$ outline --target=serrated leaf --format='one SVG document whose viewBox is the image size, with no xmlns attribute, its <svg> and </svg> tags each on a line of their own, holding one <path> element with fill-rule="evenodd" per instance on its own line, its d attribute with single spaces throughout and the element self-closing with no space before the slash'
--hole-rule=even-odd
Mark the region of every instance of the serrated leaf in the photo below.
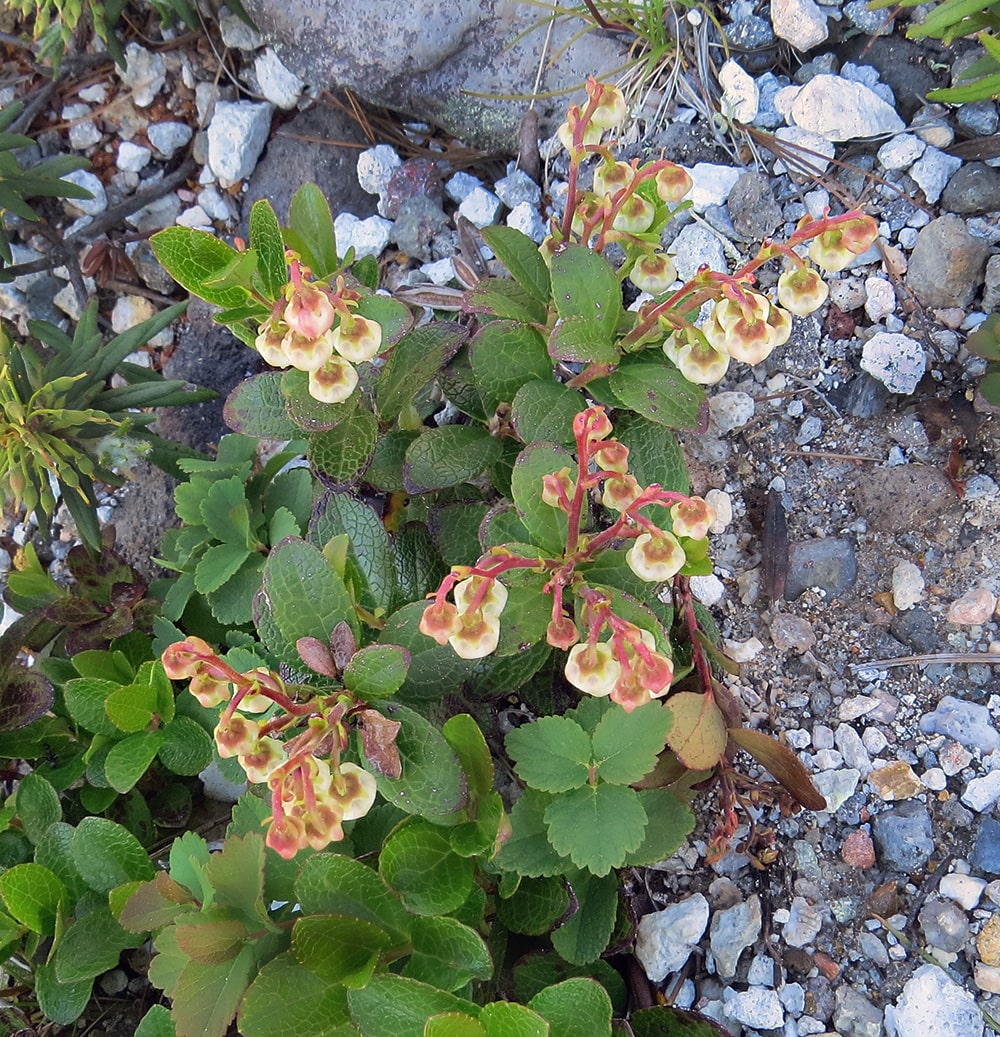
<svg viewBox="0 0 1000 1037">
<path fill-rule="evenodd" d="M 681 692 L 669 697 L 665 705 L 674 718 L 667 736 L 667 743 L 685 765 L 692 770 L 707 770 L 715 767 L 726 747 L 728 736 L 725 719 L 711 695 L 692 692 Z"/>
<path fill-rule="evenodd" d="M 598 960 L 607 947 L 614 929 L 618 905 L 618 878 L 613 873 L 602 877 L 597 877 L 586 872 L 576 872 L 569 879 L 577 905 L 576 910 L 551 936 L 552 944 L 562 957 L 575 964 L 586 964 Z"/>
<path fill-rule="evenodd" d="M 559 793 L 585 785 L 589 778 L 592 759 L 591 739 L 581 727 L 569 718 L 558 716 L 545 716 L 534 723 L 515 728 L 506 736 L 506 749 L 513 760 L 519 777 L 529 785 L 544 792 Z"/>
<path fill-rule="evenodd" d="M 610 709 L 598 724 L 593 735 L 593 752 L 598 776 L 601 780 L 615 784 L 626 785 L 638 781 L 652 770 L 659 754 L 663 750 L 667 733 L 672 723 L 671 713 L 658 702 L 654 701 L 629 713 L 619 707 Z"/>
<path fill-rule="evenodd" d="M 37 845 L 51 825 L 62 820 L 62 810 L 58 794 L 49 781 L 37 773 L 31 772 L 19 780 L 16 795 L 16 810 L 24 831 L 33 844 Z"/>
<path fill-rule="evenodd" d="M 544 340 L 535 328 L 513 321 L 497 320 L 485 325 L 469 345 L 469 357 L 476 384 L 487 407 L 495 410 L 500 403 L 510 403 L 519 389 L 528 381 L 551 381 L 552 366 Z"/>
<path fill-rule="evenodd" d="M 153 867 L 149 857 L 135 836 L 122 826 L 104 818 L 87 817 L 80 822 L 73 836 L 72 849 L 73 859 L 80 874 L 89 887 L 99 893 L 106 893 L 118 886 L 130 881 L 145 881 L 153 878 Z"/>
<path fill-rule="evenodd" d="M 551 288 L 549 272 L 536 244 L 519 230 L 502 226 L 491 226 L 482 229 L 481 233 L 483 238 L 517 283 L 536 300 L 545 304 L 549 302 Z"/>
<path fill-rule="evenodd" d="M 695 819 L 689 805 L 668 789 L 639 789 L 639 799 L 649 819 L 642 844 L 627 855 L 625 862 L 626 866 L 650 866 L 670 857 L 682 846 L 694 827 Z"/>
<path fill-rule="evenodd" d="M 127 933 L 113 917 L 106 906 L 101 905 L 75 921 L 65 932 L 57 947 L 53 960 L 56 971 L 56 977 L 60 983 L 76 983 L 92 979 L 117 966 L 121 951 L 127 948 L 140 946 L 145 940 L 145 934 Z"/>
<path fill-rule="evenodd" d="M 154 731 L 143 731 L 129 735 L 111 747 L 104 761 L 104 770 L 108 783 L 120 793 L 129 792 L 145 774 L 156 755 L 163 738 L 161 729 Z"/>
<path fill-rule="evenodd" d="M 202 500 L 199 508 L 202 521 L 213 538 L 221 542 L 249 547 L 249 506 L 247 501 L 245 480 L 237 476 L 226 479 L 219 479 L 213 482 Z"/>
<path fill-rule="evenodd" d="M 295 894 L 306 914 L 338 915 L 366 920 L 391 934 L 396 941 L 409 939 L 410 917 L 397 896 L 393 893 L 375 870 L 356 860 L 338 854 L 322 853 L 310 858 L 303 864 L 295 882 Z"/>
<path fill-rule="evenodd" d="M 348 1003 L 353 1023 L 363 1037 L 424 1037 L 424 1028 L 428 1017 L 444 1013 L 455 1012 L 476 1016 L 480 1010 L 475 1004 L 434 987 L 402 976 L 386 974 L 375 976 L 365 988 L 348 991 Z"/>
<path fill-rule="evenodd" d="M 533 381 L 523 385 L 514 397 L 511 410 L 511 418 L 518 436 L 524 443 L 549 442 L 568 447 L 574 444 L 573 419 L 587 407 L 586 401 L 580 393 L 563 384 L 551 381 Z"/>
<path fill-rule="evenodd" d="M 416 917 L 412 924 L 412 953 L 403 970 L 403 975 L 449 991 L 459 990 L 472 980 L 486 981 L 493 975 L 493 966 L 489 951 L 482 939 L 474 930 L 452 918 L 444 917 Z"/>
<path fill-rule="evenodd" d="M 572 867 L 568 859 L 556 852 L 550 842 L 544 814 L 556 797 L 528 788 L 514 804 L 510 817 L 512 832 L 502 846 L 494 862 L 502 869 L 530 877 L 543 877 L 563 874 Z"/>
<path fill-rule="evenodd" d="M 583 978 L 573 978 L 540 991 L 529 1003 L 529 1007 L 547 1020 L 550 1025 L 550 1037 L 611 1037 L 611 1024 L 612 1006 L 608 994 L 598 982 Z"/>
<path fill-rule="evenodd" d="M 215 892 L 215 903 L 229 907 L 239 912 L 248 923 L 256 926 L 264 915 L 263 894 L 263 877 L 265 856 L 263 835 L 259 833 L 249 833 L 242 836 L 234 836 L 226 839 L 221 852 L 211 855 L 206 865 L 206 874 Z"/>
<path fill-rule="evenodd" d="M 378 412 L 383 421 L 394 422 L 402 410 L 450 359 L 466 339 L 468 332 L 459 325 L 441 322 L 425 325 L 409 332 L 398 341 L 380 375 L 376 396 Z"/>
<path fill-rule="evenodd" d="M 249 435 L 278 440 L 295 439 L 300 433 L 300 427 L 292 421 L 288 414 L 285 397 L 281 390 L 281 372 L 266 372 L 251 377 L 239 383 L 228 396 L 224 406 L 223 417 L 227 426 L 237 432 Z"/>
<path fill-rule="evenodd" d="M 554 555 L 560 555 L 565 551 L 568 526 L 568 518 L 565 512 L 542 502 L 543 477 L 568 467 L 573 471 L 576 466 L 568 452 L 551 443 L 533 443 L 525 448 L 517 457 L 512 476 L 512 493 L 518 516 L 528 531 L 533 542 Z"/>
<path fill-rule="evenodd" d="M 158 872 L 152 881 L 139 885 L 127 900 L 119 915 L 120 924 L 134 934 L 160 929 L 173 922 L 185 906 L 198 907 L 190 891 L 165 872 Z"/>
<path fill-rule="evenodd" d="M 267 200 L 259 199 L 251 208 L 249 219 L 250 246 L 258 255 L 257 273 L 265 296 L 271 303 L 280 297 L 283 289 L 289 278 L 288 269 L 284 254 L 285 250 L 280 227 L 273 208 Z"/>
<path fill-rule="evenodd" d="M 327 486 L 336 489 L 344 489 L 356 482 L 368 464 L 377 438 L 378 424 L 374 416 L 366 411 L 359 410 L 332 428 L 312 435 L 309 440 L 309 460 Z"/>
<path fill-rule="evenodd" d="M 194 588 L 199 594 L 208 595 L 221 589 L 242 567 L 253 556 L 244 544 L 232 543 L 223 543 L 210 546 L 199 559 L 194 572 Z"/>
<path fill-rule="evenodd" d="M 309 267 L 316 278 L 323 279 L 336 270 L 338 265 L 334 227 L 330 207 L 323 193 L 315 183 L 304 183 L 292 196 L 289 211 L 289 232 L 286 236 L 288 245 L 298 251 L 304 263 Z"/>
<path fill-rule="evenodd" d="M 705 398 L 704 390 L 685 379 L 679 371 L 661 357 L 657 358 L 644 353 L 625 357 L 607 382 L 616 398 L 626 407 L 656 424 L 677 429 L 691 428 L 698 425 L 700 407 Z"/>
<path fill-rule="evenodd" d="M 239 1011 L 239 1032 L 245 1037 L 272 1037 L 284 1033 L 313 1037 L 340 1037 L 342 1026 L 348 1022 L 347 996 L 345 988 L 328 983 L 296 962 L 290 953 L 283 953 L 265 964 L 248 989 Z"/>
<path fill-rule="evenodd" d="M 217 964 L 207 965 L 191 961 L 183 967 L 172 989 L 173 1015 L 178 1037 L 224 1037 L 253 974 L 256 962 L 254 945 L 247 945 L 233 958 Z"/>
<path fill-rule="evenodd" d="M 186 776 L 198 774 L 211 763 L 214 742 L 211 737 L 200 724 L 187 716 L 178 716 L 162 728 L 163 738 L 158 749 L 158 756 L 163 765 L 174 774 Z"/>
<path fill-rule="evenodd" d="M 53 935 L 61 903 L 65 903 L 67 894 L 63 883 L 48 869 L 36 863 L 21 863 L 9 868 L 0 875 L 0 894 L 10 915 L 33 932 L 43 935 Z"/>
<path fill-rule="evenodd" d="M 418 493 L 449 487 L 474 478 L 499 459 L 501 452 L 500 442 L 481 427 L 450 425 L 426 431 L 411 443 L 406 452 L 403 468 L 404 484 L 409 492 Z"/>
<path fill-rule="evenodd" d="M 740 727 L 729 728 L 729 738 L 739 747 L 747 751 L 774 776 L 787 791 L 806 809 L 816 811 L 827 810 L 826 800 L 816 788 L 800 760 L 789 748 L 762 732 Z"/>
<path fill-rule="evenodd" d="M 177 282 L 188 291 L 220 307 L 227 308 L 242 305 L 248 297 L 244 288 L 218 286 L 211 283 L 239 260 L 240 254 L 212 233 L 176 226 L 159 231 L 151 239 L 151 245 L 158 261 Z"/>
<path fill-rule="evenodd" d="M 525 878 L 520 881 L 517 891 L 511 898 L 498 900 L 496 907 L 498 920 L 513 932 L 531 935 L 541 935 L 547 933 L 566 914 L 570 904 L 569 894 L 561 877 Z"/>
<path fill-rule="evenodd" d="M 647 822 L 637 792 L 630 788 L 616 785 L 598 784 L 570 790 L 555 799 L 545 810 L 544 819 L 553 848 L 559 854 L 570 857 L 577 867 L 586 869 L 599 876 L 606 875 L 612 868 L 620 866 L 629 852 L 638 848 L 642 841 Z"/>
<path fill-rule="evenodd" d="M 379 872 L 383 879 L 400 897 L 407 908 L 418 915 L 446 914 L 459 908 L 470 893 L 474 880 L 474 866 L 471 859 L 460 857 L 452 851 L 448 837 L 442 829 L 422 819 L 414 819 L 399 826 L 384 843 L 379 862 Z"/>
<path fill-rule="evenodd" d="M 361 649 L 354 654 L 344 673 L 344 685 L 361 699 L 384 697 L 394 694 L 404 682 L 409 662 L 409 653 L 397 646 L 385 645 L 374 645 Z"/>
<path fill-rule="evenodd" d="M 168 1009 L 163 1005 L 153 1005 L 142 1018 L 135 1032 L 135 1037 L 176 1037 L 176 1032 Z"/>
</svg>

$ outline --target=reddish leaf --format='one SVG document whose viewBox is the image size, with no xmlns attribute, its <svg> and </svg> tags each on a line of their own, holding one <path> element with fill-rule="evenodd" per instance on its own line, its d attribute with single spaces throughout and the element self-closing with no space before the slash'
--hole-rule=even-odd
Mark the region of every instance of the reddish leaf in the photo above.
<svg viewBox="0 0 1000 1037">
<path fill-rule="evenodd" d="M 771 773 L 780 784 L 805 808 L 815 811 L 822 811 L 827 809 L 826 800 L 814 786 L 808 773 L 792 751 L 774 739 L 758 731 L 735 727 L 729 729 L 729 737 L 741 748 L 748 752 Z"/>
<path fill-rule="evenodd" d="M 715 767 L 726 748 L 727 730 L 723 714 L 711 696 L 695 692 L 681 692 L 672 696 L 666 701 L 666 705 L 673 715 L 673 724 L 667 735 L 667 743 L 687 767 L 694 770 L 707 770 Z"/>
<path fill-rule="evenodd" d="M 296 648 L 300 658 L 306 666 L 315 672 L 324 676 L 336 679 L 339 675 L 331 652 L 330 647 L 315 637 L 308 636 L 297 639 Z"/>
<path fill-rule="evenodd" d="M 344 670 L 357 650 L 357 643 L 351 628 L 346 621 L 341 621 L 336 624 L 331 635 L 330 640 L 333 660 L 339 674 Z"/>
<path fill-rule="evenodd" d="M 387 778 L 398 779 L 402 772 L 400 754 L 394 742 L 402 725 L 398 722 L 389 720 L 376 710 L 366 709 L 359 713 L 359 729 L 365 758 L 371 769 Z"/>
<path fill-rule="evenodd" d="M 219 964 L 235 958 L 248 934 L 247 929 L 243 922 L 236 919 L 226 918 L 212 918 L 203 913 L 190 922 L 176 925 L 176 938 L 179 949 L 193 961 L 205 965 Z"/>
</svg>

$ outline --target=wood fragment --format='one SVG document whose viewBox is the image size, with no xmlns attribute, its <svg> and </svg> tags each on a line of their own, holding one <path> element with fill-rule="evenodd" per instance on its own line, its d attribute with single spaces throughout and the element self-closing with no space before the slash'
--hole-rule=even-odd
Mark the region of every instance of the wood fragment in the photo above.
<svg viewBox="0 0 1000 1037">
<path fill-rule="evenodd" d="M 786 517 L 779 493 L 774 489 L 767 491 L 764 522 L 762 533 L 762 570 L 764 591 L 771 603 L 781 600 L 785 592 L 789 555 Z"/>
</svg>

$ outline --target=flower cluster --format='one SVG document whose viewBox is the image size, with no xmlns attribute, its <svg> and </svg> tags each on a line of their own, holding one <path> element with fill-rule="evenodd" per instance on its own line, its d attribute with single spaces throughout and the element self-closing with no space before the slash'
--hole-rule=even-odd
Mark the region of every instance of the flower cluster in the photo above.
<svg viewBox="0 0 1000 1037">
<path fill-rule="evenodd" d="M 340 752 L 347 745 L 346 716 L 351 703 L 345 695 L 318 696 L 304 704 L 293 700 L 279 676 L 261 667 L 241 674 L 223 660 L 201 638 L 189 637 L 168 647 L 161 658 L 168 678 L 190 680 L 190 690 L 204 707 L 227 704 L 214 731 L 217 750 L 222 758 L 236 757 L 252 783 L 266 783 L 271 791 L 272 813 L 265 842 L 288 860 L 306 846 L 319 850 L 344 837 L 342 823 L 365 816 L 375 801 L 376 778 L 356 764 L 340 761 Z M 258 719 L 253 715 L 274 714 Z"/>
<path fill-rule="evenodd" d="M 353 365 L 372 360 L 382 345 L 382 330 L 379 324 L 360 315 L 356 311 L 360 295 L 346 287 L 343 278 L 338 278 L 334 289 L 326 283 L 306 280 L 304 271 L 297 259 L 289 257 L 290 278 L 283 296 L 275 305 L 271 315 L 261 326 L 255 341 L 256 348 L 267 363 L 278 368 L 292 367 L 309 373 L 309 392 L 318 401 L 338 404 L 347 399 L 358 385 L 358 373 Z"/>
<path fill-rule="evenodd" d="M 609 696 L 628 710 L 667 693 L 674 675 L 668 646 L 658 647 L 656 635 L 615 614 L 611 596 L 588 584 L 581 569 L 605 551 L 632 540 L 624 560 L 641 580 L 657 584 L 669 582 L 685 567 L 693 544 L 704 541 L 717 515 L 705 500 L 666 490 L 656 484 L 643 488 L 628 470 L 628 447 L 611 437 L 612 425 L 602 407 L 592 407 L 576 417 L 574 425 L 578 461 L 576 473 L 567 467 L 542 478 L 541 501 L 567 514 L 567 551 L 558 557 L 518 555 L 508 548 L 493 548 L 473 566 L 455 566 L 441 584 L 423 614 L 419 629 L 443 645 L 449 643 L 462 658 L 482 658 L 496 650 L 500 638 L 500 617 L 509 594 L 498 577 L 517 568 L 546 574 L 542 592 L 552 597 L 552 615 L 546 631 L 546 643 L 569 652 L 564 671 L 569 682 L 587 694 Z M 594 498 L 618 517 L 600 533 L 583 533 L 581 525 L 589 498 Z M 664 507 L 669 516 L 669 528 L 661 528 L 643 513 L 652 506 Z"/>
</svg>

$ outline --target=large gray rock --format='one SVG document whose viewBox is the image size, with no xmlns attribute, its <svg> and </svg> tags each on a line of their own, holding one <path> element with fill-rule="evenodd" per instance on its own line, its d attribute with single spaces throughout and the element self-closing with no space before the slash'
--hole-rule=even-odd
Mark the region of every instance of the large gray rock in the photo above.
<svg viewBox="0 0 1000 1037">
<path fill-rule="evenodd" d="M 531 95 L 542 62 L 539 93 L 564 90 L 580 83 L 585 73 L 600 75 L 620 66 L 624 50 L 622 42 L 605 34 L 589 32 L 564 50 L 564 44 L 584 26 L 577 17 L 558 20 L 545 51 L 546 23 L 538 9 L 515 0 L 414 0 L 400 5 L 379 0 L 247 0 L 246 9 L 261 30 L 278 41 L 277 52 L 283 64 L 310 85 L 327 88 L 349 88 L 362 100 L 435 122 L 453 134 L 483 149 L 514 149 L 519 125 L 529 101 L 495 100 L 500 96 Z M 541 99 L 537 106 L 545 133 L 563 120 L 566 96 Z"/>
<path fill-rule="evenodd" d="M 936 308 L 969 306 L 982 282 L 989 249 L 985 243 L 971 234 L 960 217 L 946 213 L 921 229 L 910 258 L 906 279 L 909 287 L 924 306 Z"/>
</svg>

